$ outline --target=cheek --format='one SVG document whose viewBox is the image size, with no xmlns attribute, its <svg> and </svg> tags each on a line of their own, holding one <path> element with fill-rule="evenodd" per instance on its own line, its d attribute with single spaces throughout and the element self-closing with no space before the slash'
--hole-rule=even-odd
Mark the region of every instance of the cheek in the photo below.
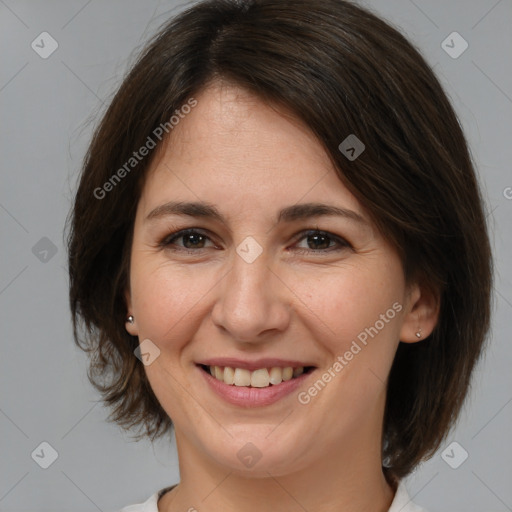
<svg viewBox="0 0 512 512">
<path fill-rule="evenodd" d="M 161 345 L 165 344 L 174 346 L 180 340 L 186 340 L 185 331 L 190 330 L 192 325 L 191 319 L 194 315 L 195 308 L 200 307 L 200 300 L 209 288 L 203 280 L 199 279 L 186 269 L 171 268 L 169 264 L 162 264 L 158 266 L 152 266 L 134 260 L 131 281 L 134 311 L 136 315 L 140 339 L 149 338 Z"/>
<path fill-rule="evenodd" d="M 403 281 L 400 275 L 400 268 L 392 263 L 373 268 L 354 266 L 332 270 L 314 279 L 296 279 L 295 292 L 303 304 L 301 309 L 312 312 L 307 316 L 311 319 L 310 328 L 322 333 L 323 344 L 329 344 L 330 352 L 337 353 L 346 350 L 353 340 L 360 336 L 360 340 L 371 339 L 377 336 L 389 339 L 393 342 L 399 331 L 399 312 L 403 295 Z"/>
</svg>

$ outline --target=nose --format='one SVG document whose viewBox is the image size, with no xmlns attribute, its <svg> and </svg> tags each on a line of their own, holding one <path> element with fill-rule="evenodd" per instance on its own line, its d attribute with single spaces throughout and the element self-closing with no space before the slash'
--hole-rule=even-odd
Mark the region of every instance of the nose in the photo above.
<svg viewBox="0 0 512 512">
<path fill-rule="evenodd" d="M 212 311 L 212 317 L 213 323 L 239 343 L 250 344 L 259 343 L 268 340 L 271 332 L 276 333 L 285 331 L 290 321 L 291 301 L 291 292 L 286 286 L 275 271 L 269 267 L 267 258 L 261 255 L 254 261 L 249 263 L 235 253 L 231 269 L 219 283 L 217 299 Z"/>
</svg>

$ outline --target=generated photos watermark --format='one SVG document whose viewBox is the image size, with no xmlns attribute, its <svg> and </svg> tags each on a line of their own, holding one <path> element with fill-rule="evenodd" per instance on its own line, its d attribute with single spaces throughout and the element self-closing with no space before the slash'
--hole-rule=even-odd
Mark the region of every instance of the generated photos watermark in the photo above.
<svg viewBox="0 0 512 512">
<path fill-rule="evenodd" d="M 160 142 L 164 136 L 170 132 L 186 115 L 190 113 L 193 107 L 197 106 L 197 100 L 192 97 L 179 109 L 175 109 L 174 113 L 167 122 L 161 124 L 153 130 L 152 134 L 147 137 L 146 141 L 138 150 L 133 152 L 131 157 L 100 187 L 95 188 L 93 193 L 96 199 L 102 200 L 120 183 L 122 179 L 126 177 L 157 145 L 156 138 Z"/>
<path fill-rule="evenodd" d="M 358 354 L 368 345 L 369 337 L 373 339 L 403 308 L 399 302 L 395 302 L 385 313 L 380 315 L 378 320 L 371 326 L 366 328 L 357 335 L 357 341 L 353 339 L 349 349 L 342 354 L 338 356 L 333 364 L 306 391 L 301 391 L 297 397 L 300 404 L 305 405 L 309 404 L 313 397 L 317 396 L 319 392 L 325 388 L 327 384 L 333 380 L 354 358 Z"/>
</svg>

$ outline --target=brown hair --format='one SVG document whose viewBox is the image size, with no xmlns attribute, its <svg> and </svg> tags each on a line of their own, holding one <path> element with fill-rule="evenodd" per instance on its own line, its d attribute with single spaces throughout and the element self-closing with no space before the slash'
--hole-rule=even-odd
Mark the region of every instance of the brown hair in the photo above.
<svg viewBox="0 0 512 512">
<path fill-rule="evenodd" d="M 417 50 L 394 28 L 366 10 L 342 0 L 217 0 L 200 2 L 167 23 L 145 49 L 116 94 L 95 133 L 86 156 L 73 209 L 70 216 L 69 247 L 70 300 L 76 343 L 90 354 L 89 379 L 113 410 L 111 418 L 124 428 L 144 425 L 152 440 L 171 431 L 172 424 L 148 384 L 143 366 L 133 353 L 139 342 L 125 331 L 126 306 L 123 293 L 128 285 L 129 257 L 135 212 L 151 156 L 142 160 L 100 200 L 95 192 L 142 147 L 157 127 L 168 122 L 175 110 L 217 78 L 241 86 L 267 103 L 288 108 L 311 129 L 338 169 L 339 177 L 370 214 L 381 232 L 399 250 L 408 282 L 415 280 L 433 289 L 440 296 L 440 316 L 436 328 L 426 340 L 411 344 L 400 343 L 389 377 L 383 434 L 383 456 L 388 476 L 401 479 L 422 460 L 432 455 L 453 425 L 469 388 L 471 374 L 480 354 L 489 327 L 492 262 L 482 200 L 467 145 L 456 116 L 438 80 Z M 358 158 L 350 162 L 337 147 L 351 133 L 365 143 L 365 150 Z"/>
</svg>

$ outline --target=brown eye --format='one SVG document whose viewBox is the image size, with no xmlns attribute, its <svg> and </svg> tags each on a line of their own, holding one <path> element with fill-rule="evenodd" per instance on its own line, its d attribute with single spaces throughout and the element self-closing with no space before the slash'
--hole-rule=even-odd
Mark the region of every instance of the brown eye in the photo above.
<svg viewBox="0 0 512 512">
<path fill-rule="evenodd" d="M 205 245 L 207 241 L 211 241 L 207 235 L 195 229 L 189 229 L 185 230 L 182 230 L 176 233 L 170 235 L 160 242 L 160 246 L 178 251 L 180 250 L 184 250 L 192 252 L 195 250 L 206 249 Z M 179 243 L 180 239 L 183 242 Z"/>
<path fill-rule="evenodd" d="M 183 235 L 179 238 L 183 238 L 184 246 L 187 248 L 203 248 L 205 240 L 205 239 L 204 235 L 197 233 L 190 233 Z"/>
<path fill-rule="evenodd" d="M 299 253 L 331 252 L 333 250 L 342 250 L 347 248 L 351 248 L 351 245 L 344 239 L 338 236 L 328 232 L 317 230 L 310 230 L 301 234 L 299 241 L 306 240 L 307 247 L 299 248 Z"/>
</svg>

